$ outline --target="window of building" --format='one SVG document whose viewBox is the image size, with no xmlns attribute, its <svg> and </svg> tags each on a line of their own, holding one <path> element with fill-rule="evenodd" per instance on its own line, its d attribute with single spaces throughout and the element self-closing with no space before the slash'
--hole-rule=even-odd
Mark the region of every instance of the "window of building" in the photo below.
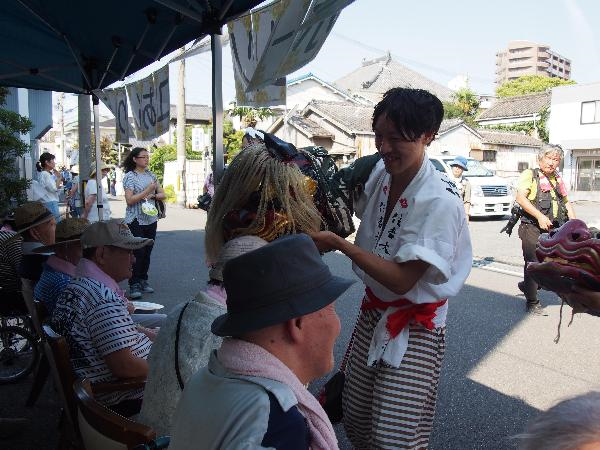
<svg viewBox="0 0 600 450">
<path fill-rule="evenodd" d="M 518 172 L 521 172 L 529 168 L 529 163 L 527 162 L 518 162 Z"/>
<path fill-rule="evenodd" d="M 581 107 L 581 118 L 580 123 L 585 124 L 600 123 L 600 99 L 595 101 L 582 102 Z"/>
<path fill-rule="evenodd" d="M 580 157 L 577 161 L 577 190 L 584 191 L 600 191 L 600 158 L 587 158 Z"/>
<path fill-rule="evenodd" d="M 483 150 L 483 162 L 495 162 L 496 160 L 496 151 L 494 150 Z"/>
</svg>

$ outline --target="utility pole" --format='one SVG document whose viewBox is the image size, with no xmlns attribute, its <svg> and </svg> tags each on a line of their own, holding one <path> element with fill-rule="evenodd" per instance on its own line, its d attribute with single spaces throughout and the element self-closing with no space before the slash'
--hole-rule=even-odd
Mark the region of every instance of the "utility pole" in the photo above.
<svg viewBox="0 0 600 450">
<path fill-rule="evenodd" d="M 65 136 L 64 131 L 64 108 L 65 94 L 61 92 L 59 96 L 58 102 L 60 113 L 60 120 L 61 132 L 60 143 L 61 147 L 62 163 L 65 167 L 69 168 L 69 166 L 66 162 Z"/>
<path fill-rule="evenodd" d="M 89 179 L 91 163 L 91 118 L 90 95 L 80 94 L 78 97 L 78 124 L 79 146 L 79 159 L 78 161 L 80 173 L 80 194 L 83 202 L 84 194 L 85 182 Z"/>
<path fill-rule="evenodd" d="M 177 111 L 177 127 L 176 131 L 177 135 L 177 203 L 181 205 L 185 208 L 187 206 L 186 191 L 186 138 L 185 134 L 186 126 L 185 82 L 185 57 L 179 61 L 178 88 Z M 181 48 L 180 53 L 184 53 L 184 48 Z"/>
</svg>

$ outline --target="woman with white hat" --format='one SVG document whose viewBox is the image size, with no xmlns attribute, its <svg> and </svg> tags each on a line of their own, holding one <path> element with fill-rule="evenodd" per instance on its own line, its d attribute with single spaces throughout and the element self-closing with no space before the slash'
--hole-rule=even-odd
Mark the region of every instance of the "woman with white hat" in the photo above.
<svg viewBox="0 0 600 450">
<path fill-rule="evenodd" d="M 96 171 L 96 165 L 93 163 L 90 172 L 90 178 L 87 183 L 85 189 L 85 202 L 82 217 L 89 220 L 91 222 L 97 222 L 99 218 L 97 206 L 97 192 Z M 100 189 L 102 197 L 101 201 L 103 213 L 103 221 L 109 220 L 111 217 L 111 213 L 110 206 L 106 192 L 104 189 Z M 100 163 L 100 168 L 102 175 L 102 179 L 106 177 L 108 173 L 113 166 L 107 164 L 103 162 Z"/>
</svg>

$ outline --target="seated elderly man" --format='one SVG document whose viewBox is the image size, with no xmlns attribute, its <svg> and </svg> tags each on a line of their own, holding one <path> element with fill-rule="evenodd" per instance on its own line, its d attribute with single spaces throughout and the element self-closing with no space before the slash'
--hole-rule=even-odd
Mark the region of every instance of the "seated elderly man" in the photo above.
<svg viewBox="0 0 600 450">
<path fill-rule="evenodd" d="M 243 236 L 229 241 L 222 247 L 216 264 L 209 272 L 210 279 L 207 289 L 199 293 L 194 300 L 178 306 L 170 314 L 153 344 L 148 359 L 149 370 L 142 407 L 138 421 L 151 427 L 160 435 L 170 435 L 172 418 L 184 387 L 192 376 L 201 368 L 207 365 L 211 353 L 221 345 L 222 339 L 211 332 L 211 325 L 213 320 L 225 313 L 226 293 L 222 285 L 224 264 L 231 259 L 266 245 L 267 241 L 255 236 Z"/>
<path fill-rule="evenodd" d="M 307 235 L 301 234 L 282 237 L 260 248 L 230 260 L 224 267 L 224 282 L 227 295 L 227 313 L 217 318 L 212 325 L 213 334 L 230 337 L 211 356 L 208 367 L 201 369 L 186 386 L 174 416 L 170 449 L 237 449 L 246 448 L 309 449 L 337 450 L 338 446 L 332 425 L 318 401 L 304 386 L 331 371 L 334 364 L 333 347 L 340 330 L 340 322 L 334 307 L 335 300 L 353 283 L 349 280 L 333 276 L 323 262 L 315 245 Z"/>
<path fill-rule="evenodd" d="M 93 383 L 114 381 L 118 379 L 146 376 L 148 371 L 147 357 L 156 332 L 135 325 L 128 311 L 123 292 L 116 283 L 132 277 L 133 250 L 152 244 L 152 240 L 133 236 L 126 224 L 119 221 L 95 222 L 86 229 L 81 236 L 82 256 L 77 266 L 74 277 L 58 299 L 52 317 L 53 328 L 68 340 L 72 364 L 77 376 L 88 379 Z M 139 411 L 143 390 L 139 390 L 106 394 L 98 397 L 100 401 L 122 415 L 129 416 Z"/>
<path fill-rule="evenodd" d="M 19 275 L 20 277 L 37 283 L 41 275 L 43 268 L 43 264 L 49 256 L 47 255 L 32 252 L 36 248 L 45 245 L 52 245 L 55 241 L 55 237 L 56 221 L 53 214 L 41 202 L 33 201 L 22 205 L 15 210 L 15 225 L 16 231 L 23 237 L 22 250 L 22 257 L 19 269 Z"/>
<path fill-rule="evenodd" d="M 86 219 L 78 218 L 67 218 L 56 225 L 55 244 L 34 248 L 34 253 L 53 253 L 43 265 L 43 271 L 39 280 L 34 289 L 34 297 L 45 304 L 48 314 L 52 314 L 57 299 L 75 275 L 76 266 L 81 258 L 82 252 L 80 238 L 84 230 L 90 225 Z"/>
</svg>

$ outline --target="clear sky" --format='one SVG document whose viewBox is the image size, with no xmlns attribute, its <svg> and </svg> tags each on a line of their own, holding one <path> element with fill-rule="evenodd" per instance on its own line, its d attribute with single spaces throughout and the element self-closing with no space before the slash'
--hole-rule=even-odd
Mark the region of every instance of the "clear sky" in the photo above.
<svg viewBox="0 0 600 450">
<path fill-rule="evenodd" d="M 572 60 L 572 78 L 579 83 L 600 82 L 600 30 L 597 26 L 600 20 L 600 0 L 506 0 L 502 1 L 468 0 L 421 0 L 417 1 L 395 0 L 357 0 L 342 12 L 331 33 L 316 59 L 289 78 L 312 72 L 326 81 L 334 81 L 360 66 L 362 60 L 380 56 L 389 50 L 395 60 L 444 85 L 458 74 L 468 75 L 472 89 L 481 94 L 493 94 L 494 88 L 495 53 L 506 46 L 510 40 L 529 40 L 549 45 L 556 52 Z M 209 53 L 188 59 L 186 67 L 186 103 L 211 104 L 211 65 Z M 223 88 L 225 105 L 235 97 L 231 57 L 227 46 L 223 52 Z M 176 103 L 177 64 L 171 64 L 171 102 Z M 164 65 L 163 59 L 156 67 Z"/>
<path fill-rule="evenodd" d="M 600 20 L 600 0 L 506 0 L 502 1 L 468 0 L 423 0 L 417 1 L 395 0 L 357 0 L 343 11 L 317 58 L 291 77 L 311 72 L 328 81 L 334 81 L 361 65 L 361 60 L 382 56 L 388 49 L 395 60 L 445 85 L 456 75 L 465 74 L 469 76 L 471 87 L 479 93 L 492 94 L 494 90 L 495 53 L 505 47 L 510 40 L 529 40 L 549 45 L 553 50 L 572 60 L 572 78 L 580 83 L 600 81 L 600 30 L 597 26 Z M 196 102 L 210 104 L 210 59 L 207 55 L 188 60 L 188 76 L 196 75 L 196 81 L 187 80 L 187 95 Z M 224 74 L 223 86 L 225 103 L 234 96 L 230 54 L 227 48 L 224 52 Z"/>
</svg>

